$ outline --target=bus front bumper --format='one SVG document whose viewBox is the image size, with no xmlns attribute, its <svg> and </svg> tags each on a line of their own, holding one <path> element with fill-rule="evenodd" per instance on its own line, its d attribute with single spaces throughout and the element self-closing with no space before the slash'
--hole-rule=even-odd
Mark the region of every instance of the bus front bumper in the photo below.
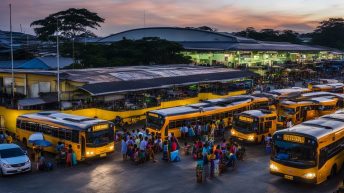
<svg viewBox="0 0 344 193">
<path fill-rule="evenodd" d="M 317 182 L 316 178 L 310 179 L 300 177 L 296 176 L 288 175 L 281 173 L 273 171 L 270 170 L 270 174 L 282 177 L 283 178 L 290 181 L 294 181 L 306 183 L 311 184 L 316 184 Z"/>
</svg>

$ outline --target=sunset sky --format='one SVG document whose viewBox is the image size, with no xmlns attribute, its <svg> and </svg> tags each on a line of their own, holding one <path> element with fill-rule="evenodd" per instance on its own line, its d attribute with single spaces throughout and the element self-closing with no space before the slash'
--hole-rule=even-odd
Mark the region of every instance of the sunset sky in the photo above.
<svg viewBox="0 0 344 193">
<path fill-rule="evenodd" d="M 29 25 L 32 21 L 43 18 L 52 13 L 70 8 L 86 8 L 93 12 L 97 12 L 101 17 L 105 18 L 105 22 L 99 30 L 94 32 L 98 35 L 103 36 L 129 29 L 143 27 L 144 19 L 144 12 L 146 12 L 146 27 L 161 26 L 177 26 L 181 27 L 192 26 L 194 27 L 204 25 L 214 27 L 221 31 L 238 31 L 247 27 L 252 26 L 258 29 L 266 28 L 283 29 L 292 29 L 301 32 L 308 32 L 313 30 L 317 26 L 319 21 L 332 17 L 344 17 L 344 0 L 149 0 L 47 0 L 1 0 L 0 7 L 0 30 L 9 30 L 9 8 L 8 4 L 12 3 L 13 31 L 20 31 L 20 23 L 24 32 L 34 33 Z"/>
</svg>

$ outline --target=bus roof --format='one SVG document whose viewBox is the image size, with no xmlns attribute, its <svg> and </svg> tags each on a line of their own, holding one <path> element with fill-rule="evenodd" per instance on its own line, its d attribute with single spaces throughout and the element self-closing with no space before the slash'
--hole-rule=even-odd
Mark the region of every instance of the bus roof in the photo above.
<svg viewBox="0 0 344 193">
<path fill-rule="evenodd" d="M 300 124 L 287 129 L 285 129 L 275 132 L 278 133 L 291 133 L 302 134 L 312 136 L 318 139 L 322 138 L 322 137 L 334 132 L 336 132 L 344 129 L 344 114 L 340 114 L 334 113 L 335 114 L 327 115 L 323 116 L 317 119 L 312 120 L 304 122 Z"/>
<path fill-rule="evenodd" d="M 256 97 L 248 95 L 242 95 L 238 96 L 235 96 L 219 99 L 206 100 L 199 103 L 183 106 L 167 108 L 156 110 L 150 111 L 147 113 L 155 113 L 164 116 L 172 116 L 185 114 L 194 113 L 202 111 L 209 111 L 222 108 L 250 102 L 261 97 Z"/>
<path fill-rule="evenodd" d="M 296 87 L 291 87 L 293 88 L 279 89 L 275 89 L 268 92 L 269 93 L 279 95 L 287 95 L 291 93 L 305 92 L 309 92 L 310 90 L 308 88 Z"/>
<path fill-rule="evenodd" d="M 104 120 L 93 118 L 86 117 L 57 112 L 53 111 L 45 111 L 43 112 L 25 114 L 17 117 L 20 118 L 26 118 L 30 119 L 39 120 L 50 122 L 57 124 L 66 126 L 71 127 L 75 129 L 85 129 L 93 125 L 103 123 L 108 121 Z"/>
<path fill-rule="evenodd" d="M 316 104 L 320 103 L 331 102 L 338 100 L 333 96 L 321 96 L 317 97 L 303 99 L 291 100 L 284 100 L 280 103 L 284 105 L 301 104 L 311 104 L 316 103 Z"/>
<path fill-rule="evenodd" d="M 251 116 L 254 117 L 262 117 L 270 114 L 271 115 L 273 114 L 272 111 L 263 109 L 260 109 L 256 110 L 251 110 L 245 111 L 239 114 Z"/>
<path fill-rule="evenodd" d="M 331 83 L 329 84 L 322 84 L 314 85 L 311 87 L 320 88 L 334 88 L 332 89 L 344 87 L 344 84 L 342 83 Z"/>
</svg>

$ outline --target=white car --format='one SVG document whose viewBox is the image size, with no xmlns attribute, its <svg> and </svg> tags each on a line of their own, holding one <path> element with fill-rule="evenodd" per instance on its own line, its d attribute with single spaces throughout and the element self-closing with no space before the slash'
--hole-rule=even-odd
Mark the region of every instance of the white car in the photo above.
<svg viewBox="0 0 344 193">
<path fill-rule="evenodd" d="M 7 175 L 31 171 L 31 162 L 29 158 L 26 154 L 18 145 L 14 144 L 0 144 L 0 174 L 3 175 Z"/>
</svg>

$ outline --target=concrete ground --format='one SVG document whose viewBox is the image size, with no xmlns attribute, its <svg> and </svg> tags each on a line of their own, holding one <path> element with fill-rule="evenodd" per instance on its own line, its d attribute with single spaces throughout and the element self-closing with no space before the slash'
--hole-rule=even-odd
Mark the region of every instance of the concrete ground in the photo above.
<svg viewBox="0 0 344 193">
<path fill-rule="evenodd" d="M 73 192 L 92 193 L 157 193 L 164 192 L 187 193 L 197 192 L 200 193 L 285 193 L 296 193 L 300 192 L 315 193 L 329 193 L 335 191 L 340 183 L 344 176 L 343 171 L 335 178 L 318 185 L 310 185 L 294 182 L 284 180 L 279 177 L 270 175 L 268 171 L 269 156 L 265 155 L 263 146 L 248 146 L 245 161 L 239 161 L 237 168 L 233 171 L 229 169 L 226 173 L 203 184 L 196 183 L 195 172 L 195 163 L 190 156 L 182 156 L 182 161 L 177 163 L 168 163 L 160 161 L 161 153 L 157 163 L 148 162 L 144 164 L 136 166 L 129 161 L 122 161 L 118 152 L 107 158 L 86 163 L 79 163 L 78 167 L 68 168 L 60 167 L 50 172 L 34 172 L 30 173 L 4 177 L 0 178 L 0 193 L 69 193 Z"/>
</svg>

